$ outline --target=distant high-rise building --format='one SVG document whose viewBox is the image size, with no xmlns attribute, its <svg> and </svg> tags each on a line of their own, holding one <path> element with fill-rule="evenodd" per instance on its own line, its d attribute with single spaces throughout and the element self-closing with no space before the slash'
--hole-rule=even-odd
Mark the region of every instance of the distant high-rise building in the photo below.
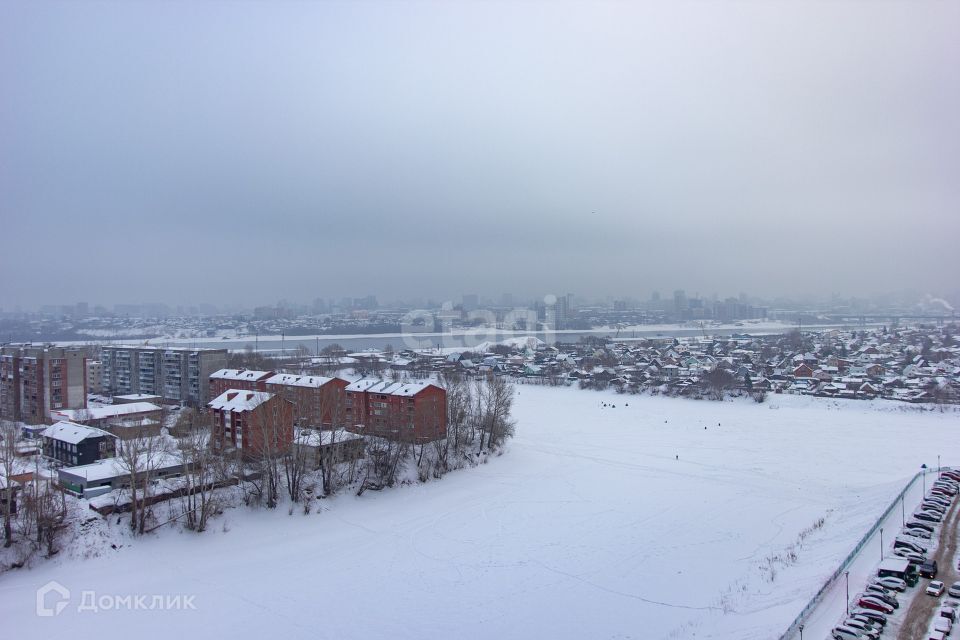
<svg viewBox="0 0 960 640">
<path fill-rule="evenodd" d="M 569 322 L 571 315 L 571 304 L 572 294 L 568 294 L 564 296 L 558 296 L 552 308 L 552 316 L 550 319 L 553 330 L 562 330 L 568 328 Z"/>
<path fill-rule="evenodd" d="M 476 310 L 479 306 L 478 298 L 477 294 L 462 294 L 462 307 L 464 311 L 471 311 Z"/>
<path fill-rule="evenodd" d="M 86 365 L 87 355 L 85 349 L 60 347 L 49 345 L 9 345 L 0 349 L 0 417 L 14 421 L 21 421 L 31 424 L 51 423 L 50 411 L 62 409 L 79 409 L 87 407 Z"/>
<path fill-rule="evenodd" d="M 501 296 L 501 306 L 510 308 L 514 306 L 514 299 L 513 294 L 509 293 L 503 293 Z"/>
<path fill-rule="evenodd" d="M 685 311 L 689 308 L 689 304 L 684 290 L 676 290 L 674 293 L 674 309 L 677 313 L 681 313 Z"/>
</svg>

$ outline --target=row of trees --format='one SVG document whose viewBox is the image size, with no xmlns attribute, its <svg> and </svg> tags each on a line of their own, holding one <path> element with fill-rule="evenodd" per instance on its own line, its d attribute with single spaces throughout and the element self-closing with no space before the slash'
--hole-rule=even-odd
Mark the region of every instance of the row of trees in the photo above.
<svg viewBox="0 0 960 640">
<path fill-rule="evenodd" d="M 4 475 L 0 480 L 0 501 L 2 505 L 4 547 L 8 548 L 18 540 L 24 543 L 24 558 L 38 552 L 50 557 L 58 552 L 58 541 L 65 526 L 68 512 L 66 498 L 53 482 L 40 474 L 39 458 L 34 459 L 33 469 L 19 467 L 20 426 L 10 421 L 0 421 L 0 472 Z M 29 478 L 18 484 L 11 477 L 16 475 Z"/>
</svg>

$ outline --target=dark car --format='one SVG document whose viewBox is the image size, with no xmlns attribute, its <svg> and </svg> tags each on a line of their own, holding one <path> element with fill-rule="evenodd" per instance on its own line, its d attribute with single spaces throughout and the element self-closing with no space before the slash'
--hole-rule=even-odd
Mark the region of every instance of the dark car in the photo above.
<svg viewBox="0 0 960 640">
<path fill-rule="evenodd" d="M 935 523 L 939 523 L 942 519 L 939 515 L 931 512 L 924 511 L 920 511 L 912 515 L 918 520 Z"/>
<path fill-rule="evenodd" d="M 869 586 L 863 594 L 864 597 L 870 597 L 879 599 L 895 609 L 899 607 L 899 603 L 896 597 L 889 592 L 882 592 L 876 589 L 871 589 Z"/>
<path fill-rule="evenodd" d="M 931 523 L 916 521 L 910 521 L 905 524 L 906 527 L 923 529 L 931 533 L 935 532 L 934 531 L 934 527 Z"/>
<path fill-rule="evenodd" d="M 897 539 L 893 544 L 894 549 L 899 548 L 906 548 L 915 552 L 919 554 L 926 554 L 928 550 L 925 546 L 910 541 Z"/>
<path fill-rule="evenodd" d="M 919 566 L 918 571 L 920 575 L 926 578 L 932 579 L 936 578 L 938 571 L 938 566 L 936 560 L 931 560 L 931 561 L 924 563 Z"/>
<path fill-rule="evenodd" d="M 854 609 L 851 613 L 852 616 L 864 618 L 882 627 L 886 625 L 887 621 L 887 617 L 883 614 L 869 609 Z"/>
</svg>

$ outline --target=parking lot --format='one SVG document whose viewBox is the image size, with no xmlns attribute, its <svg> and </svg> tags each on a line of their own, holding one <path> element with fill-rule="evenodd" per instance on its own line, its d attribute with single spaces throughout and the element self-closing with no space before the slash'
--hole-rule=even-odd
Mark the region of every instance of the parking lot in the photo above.
<svg viewBox="0 0 960 640">
<path fill-rule="evenodd" d="M 960 485 L 960 473 L 945 469 L 928 483 L 922 500 L 912 515 L 905 517 L 905 524 L 884 549 L 884 559 L 876 570 L 856 589 L 851 581 L 849 609 L 837 622 L 829 636 L 835 640 L 877 640 L 883 636 L 902 640 L 943 640 L 954 635 L 951 631 L 960 614 L 960 572 L 957 567 L 958 527 L 960 512 L 956 498 Z"/>
</svg>

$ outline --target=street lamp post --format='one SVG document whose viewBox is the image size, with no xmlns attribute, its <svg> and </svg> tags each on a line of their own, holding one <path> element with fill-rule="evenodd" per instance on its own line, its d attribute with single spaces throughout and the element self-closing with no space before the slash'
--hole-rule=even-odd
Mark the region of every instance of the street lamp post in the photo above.
<svg viewBox="0 0 960 640">
<path fill-rule="evenodd" d="M 802 625 L 799 625 L 800 639 L 801 640 L 803 639 L 803 633 L 804 625 L 800 624 Z"/>
<path fill-rule="evenodd" d="M 941 469 L 941 462 L 940 464 L 941 456 L 939 455 L 937 456 L 938 462 L 938 473 L 940 473 Z"/>
<path fill-rule="evenodd" d="M 904 497 L 905 496 L 901 495 L 901 502 L 902 522 L 902 526 L 905 526 L 905 512 Z"/>
<path fill-rule="evenodd" d="M 883 535 L 883 527 L 881 527 L 880 530 L 880 541 L 881 561 L 882 561 L 884 557 Z"/>
<path fill-rule="evenodd" d="M 923 483 L 923 494 L 922 498 L 926 496 L 925 482 L 925 478 L 927 466 L 925 463 L 921 465 L 921 471 Z"/>
<path fill-rule="evenodd" d="M 848 617 L 850 612 L 849 603 L 850 599 L 849 592 L 849 571 L 845 571 L 846 583 L 846 610 Z"/>
</svg>

